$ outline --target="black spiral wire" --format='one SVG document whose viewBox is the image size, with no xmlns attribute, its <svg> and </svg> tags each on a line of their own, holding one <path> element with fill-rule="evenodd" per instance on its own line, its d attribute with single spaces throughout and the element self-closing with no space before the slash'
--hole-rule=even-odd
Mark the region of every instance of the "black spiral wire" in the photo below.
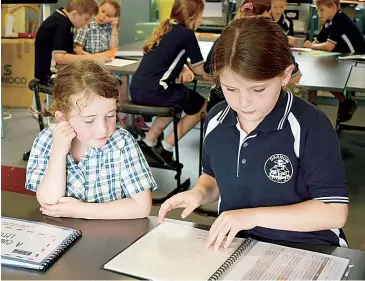
<svg viewBox="0 0 365 281">
<path fill-rule="evenodd" d="M 58 259 L 62 253 L 64 253 L 66 249 L 68 249 L 71 244 L 73 243 L 81 236 L 82 232 L 80 231 L 75 231 L 71 236 L 54 251 L 44 262 L 41 269 L 42 270 L 44 271 Z"/>
<path fill-rule="evenodd" d="M 228 270 L 242 255 L 248 248 L 254 244 L 255 240 L 248 238 L 240 245 L 237 249 L 216 271 L 208 280 L 209 281 L 216 281 L 223 277 L 223 276 Z"/>
</svg>

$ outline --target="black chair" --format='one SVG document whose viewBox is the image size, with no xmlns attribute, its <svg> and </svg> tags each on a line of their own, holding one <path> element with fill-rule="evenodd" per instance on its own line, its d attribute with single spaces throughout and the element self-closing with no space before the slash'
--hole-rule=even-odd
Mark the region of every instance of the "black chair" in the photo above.
<svg viewBox="0 0 365 281">
<path fill-rule="evenodd" d="M 338 135 L 340 135 L 341 132 L 346 130 L 347 131 L 365 131 L 365 127 L 364 126 L 360 126 L 345 124 L 341 123 L 339 117 L 340 116 L 339 112 L 339 108 L 338 106 L 337 117 L 336 122 L 335 129 Z M 346 95 L 347 97 L 351 97 L 355 96 L 355 92 L 349 91 L 348 91 Z"/>
<path fill-rule="evenodd" d="M 180 108 L 172 107 L 166 107 L 144 106 L 135 104 L 129 100 L 123 102 L 119 107 L 119 111 L 127 114 L 148 116 L 169 117 L 173 117 L 173 123 L 174 137 L 176 141 L 178 138 L 177 125 L 181 117 L 182 112 Z M 181 174 L 182 168 L 179 164 L 176 168 L 171 168 L 159 162 L 155 161 L 146 155 L 145 156 L 148 162 L 151 167 L 166 169 L 176 171 L 175 178 L 177 182 L 177 187 L 172 191 L 164 197 L 152 200 L 155 203 L 161 203 L 176 194 L 180 192 L 185 191 L 190 187 L 190 178 L 181 183 Z M 177 163 L 180 163 L 179 152 L 179 144 L 177 140 L 175 143 L 175 149 L 176 159 Z"/>
<path fill-rule="evenodd" d="M 28 88 L 32 91 L 34 92 L 35 99 L 37 111 L 41 112 L 42 110 L 40 98 L 40 93 L 43 93 L 52 95 L 52 88 L 43 84 L 42 85 L 38 79 L 32 79 L 28 84 Z M 44 116 L 38 115 L 38 122 L 40 130 L 40 131 L 44 129 L 45 127 L 43 117 Z M 30 151 L 23 153 L 23 160 L 26 161 L 28 160 L 30 155 Z"/>
</svg>

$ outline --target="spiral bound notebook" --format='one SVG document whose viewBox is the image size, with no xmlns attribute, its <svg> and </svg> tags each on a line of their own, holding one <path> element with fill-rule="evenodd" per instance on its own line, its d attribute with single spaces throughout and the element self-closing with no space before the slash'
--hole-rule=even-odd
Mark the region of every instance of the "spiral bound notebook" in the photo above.
<svg viewBox="0 0 365 281">
<path fill-rule="evenodd" d="M 244 239 L 236 238 L 228 249 L 221 249 L 205 248 L 206 239 L 208 235 L 207 231 L 176 223 L 164 222 L 106 263 L 101 267 L 103 269 L 119 273 L 139 279 L 159 281 L 166 280 L 261 280 L 341 280 L 348 266 L 349 260 L 333 256 L 261 242 L 251 239 Z"/>
<path fill-rule="evenodd" d="M 1 217 L 1 264 L 4 265 L 40 270 L 45 270 L 62 254 L 66 251 L 77 238 L 81 236 L 81 231 L 63 227 L 36 222 L 6 217 Z"/>
</svg>

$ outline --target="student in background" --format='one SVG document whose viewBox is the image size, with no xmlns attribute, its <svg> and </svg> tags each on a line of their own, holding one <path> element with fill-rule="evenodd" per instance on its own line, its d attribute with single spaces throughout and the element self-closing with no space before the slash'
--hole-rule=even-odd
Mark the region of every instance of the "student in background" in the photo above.
<svg viewBox="0 0 365 281">
<path fill-rule="evenodd" d="M 196 37 L 194 32 L 201 23 L 204 6 L 204 0 L 175 0 L 169 18 L 161 23 L 154 31 L 151 37 L 143 47 L 144 56 L 132 80 L 130 88 L 131 97 L 134 103 L 142 105 L 155 106 L 172 106 L 181 108 L 186 114 L 180 121 L 178 125 L 178 140 L 175 140 L 173 132 L 160 143 L 156 143 L 158 138 L 166 127 L 172 121 L 172 117 L 159 117 L 153 123 L 145 138 L 139 144 L 143 152 L 170 167 L 177 167 L 178 163 L 173 159 L 174 142 L 179 140 L 200 121 L 201 114 L 206 108 L 206 101 L 201 95 L 182 84 L 176 83 L 176 79 L 183 83 L 192 81 L 195 75 L 206 75 L 203 68 L 204 62 Z M 186 61 L 189 57 L 190 62 Z"/>
<path fill-rule="evenodd" d="M 226 100 L 215 107 L 208 114 L 204 127 L 203 172 L 194 188 L 186 192 L 180 193 L 167 200 L 161 207 L 158 220 L 162 222 L 168 211 L 175 208 L 184 208 L 182 215 L 183 219 L 198 207 L 218 200 L 218 217 L 211 227 L 206 246 L 214 245 L 218 249 L 226 235 L 229 235 L 224 245 L 227 248 L 236 234 L 273 242 L 283 241 L 288 242 L 342 246 L 347 247 L 346 239 L 342 228 L 347 220 L 348 210 L 348 189 L 337 136 L 330 122 L 323 112 L 307 102 L 286 91 L 285 87 L 289 83 L 294 66 L 286 36 L 275 22 L 266 17 L 245 17 L 233 21 L 223 32 L 216 45 L 213 62 L 215 78 L 220 81 Z"/>
<path fill-rule="evenodd" d="M 284 12 L 287 7 L 287 0 L 272 0 L 271 7 L 271 11 L 272 19 L 279 24 L 279 25 L 288 37 L 289 44 L 294 47 L 296 44 L 296 40 L 294 36 L 293 20 L 287 16 L 286 16 Z"/>
<path fill-rule="evenodd" d="M 75 61 L 84 60 L 94 60 L 100 62 L 107 62 L 111 60 L 109 56 L 104 54 L 82 55 L 78 55 L 74 54 L 74 47 L 72 30 L 80 28 L 89 22 L 91 18 L 98 14 L 98 5 L 95 0 L 70 0 L 65 8 L 60 8 L 43 22 L 38 29 L 35 41 L 35 78 L 39 80 L 42 84 L 52 84 L 51 76 L 58 72 L 58 66 L 68 64 Z"/>
<path fill-rule="evenodd" d="M 95 54 L 119 47 L 118 37 L 119 33 L 118 34 L 121 6 L 119 0 L 103 0 L 99 6 L 99 13 L 87 24 L 78 30 L 74 40 L 76 44 L 75 52 L 80 55 L 85 54 Z M 127 77 L 120 74 L 114 74 L 121 82 L 121 86 L 119 92 L 119 101 L 128 100 L 127 85 Z M 123 118 L 124 116 L 119 116 Z"/>
<path fill-rule="evenodd" d="M 304 47 L 331 52 L 348 53 L 354 53 L 365 54 L 365 40 L 356 24 L 344 13 L 340 9 L 340 0 L 317 0 L 316 3 L 317 10 L 322 28 L 316 40 L 312 42 L 308 41 L 304 42 Z M 356 102 L 350 98 L 346 98 L 343 93 L 337 93 L 333 92 L 332 94 L 339 100 L 339 117 L 340 121 L 347 121 L 351 119 L 358 106 Z"/>
<path fill-rule="evenodd" d="M 249 16 L 260 16 L 271 17 L 271 0 L 247 0 L 243 1 L 236 14 L 236 19 L 237 19 Z M 213 86 L 210 92 L 210 96 L 209 101 L 207 107 L 207 112 L 214 106 L 220 102 L 225 100 L 222 90 L 218 83 Z M 293 72 L 292 71 L 292 76 L 290 82 L 292 85 L 300 81 L 302 75 L 301 75 L 298 64 L 295 61 L 293 55 L 292 58 L 294 62 L 295 68 Z M 212 64 L 212 60 L 214 48 L 216 43 L 215 42 L 208 55 L 207 60 L 205 63 L 204 68 L 207 73 L 213 73 Z M 216 42 L 220 39 L 218 38 Z"/>
<path fill-rule="evenodd" d="M 136 141 L 126 130 L 116 129 L 116 108 L 119 84 L 116 78 L 101 64 L 91 61 L 80 61 L 65 66 L 59 73 L 55 79 L 53 88 L 54 102 L 49 113 L 55 116 L 57 123 L 54 127 L 49 127 L 41 131 L 34 141 L 27 167 L 25 188 L 35 192 L 43 214 L 56 217 L 67 217 L 91 219 L 126 219 L 141 218 L 149 215 L 152 202 L 151 193 L 157 186 L 153 178 L 148 165 Z"/>
<path fill-rule="evenodd" d="M 99 6 L 99 13 L 87 24 L 78 30 L 74 40 L 76 44 L 76 53 L 81 54 L 91 54 L 103 52 L 107 50 L 117 48 L 119 47 L 118 36 L 118 31 L 120 15 L 121 6 L 118 0 L 103 0 Z"/>
</svg>

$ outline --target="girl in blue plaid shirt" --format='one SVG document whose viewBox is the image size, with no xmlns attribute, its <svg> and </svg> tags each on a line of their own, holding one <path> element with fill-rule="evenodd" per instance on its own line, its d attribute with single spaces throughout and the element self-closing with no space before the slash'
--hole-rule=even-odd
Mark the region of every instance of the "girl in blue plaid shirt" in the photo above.
<svg viewBox="0 0 365 281">
<path fill-rule="evenodd" d="M 89 22 L 91 23 L 85 25 L 77 31 L 74 41 L 76 45 L 75 52 L 78 54 L 91 54 L 103 52 L 111 49 L 118 48 L 118 33 L 121 4 L 116 0 L 103 0 L 99 6 L 99 13 Z M 127 81 L 126 77 L 116 73 L 116 77 L 122 82 L 122 84 L 119 90 L 119 100 L 127 100 Z"/>
<path fill-rule="evenodd" d="M 104 66 L 92 61 L 79 61 L 66 66 L 60 71 L 54 82 L 53 92 L 54 102 L 49 112 L 45 112 L 44 115 L 54 115 L 57 121 L 57 125 L 45 129 L 39 133 L 33 144 L 27 167 L 25 188 L 35 192 L 43 214 L 56 217 L 68 217 L 92 219 L 128 219 L 146 217 L 150 212 L 152 202 L 151 191 L 157 188 L 147 163 L 138 145 L 132 136 L 125 130 L 116 128 L 116 114 L 119 82 Z"/>
<path fill-rule="evenodd" d="M 118 0 L 103 0 L 99 6 L 99 13 L 89 23 L 78 30 L 74 40 L 76 45 L 75 52 L 78 54 L 91 54 L 103 52 L 110 49 L 118 48 L 119 43 L 118 40 L 118 34 L 119 22 L 121 6 Z M 117 78 L 121 81 L 121 85 L 119 89 L 119 101 L 128 100 L 127 89 L 127 78 L 121 74 L 115 74 Z M 135 126 L 142 129 L 150 129 L 145 123 L 143 116 L 137 116 L 135 120 Z M 124 125 L 127 125 L 127 115 L 123 113 L 119 113 L 118 115 Z"/>
</svg>

